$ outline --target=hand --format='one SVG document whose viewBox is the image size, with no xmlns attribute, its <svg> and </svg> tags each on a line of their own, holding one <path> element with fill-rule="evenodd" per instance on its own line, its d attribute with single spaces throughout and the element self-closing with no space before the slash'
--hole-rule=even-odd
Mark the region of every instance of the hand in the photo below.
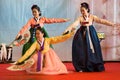
<svg viewBox="0 0 120 80">
<path fill-rule="evenodd" d="M 112 26 L 116 28 L 115 29 L 119 31 L 120 29 L 120 24 L 115 24 Z"/>
<path fill-rule="evenodd" d="M 62 34 L 63 35 L 68 34 L 70 32 L 68 31 L 67 31 Z"/>
<path fill-rule="evenodd" d="M 16 40 L 18 40 L 22 38 L 23 37 L 19 34 L 18 34 L 15 39 Z"/>
<path fill-rule="evenodd" d="M 112 26 L 116 27 L 120 27 L 120 24 L 118 23 L 117 23 Z"/>
<path fill-rule="evenodd" d="M 76 29 L 77 28 L 72 28 L 71 32 L 74 32 Z"/>
<path fill-rule="evenodd" d="M 16 34 L 18 35 L 14 38 L 17 39 L 18 39 L 20 35 L 21 34 Z"/>
<path fill-rule="evenodd" d="M 19 63 L 18 61 L 13 62 L 15 63 L 11 63 L 15 65 L 20 65 L 24 63 L 24 62 Z"/>
<path fill-rule="evenodd" d="M 63 19 L 66 21 L 70 21 L 70 19 Z"/>
<path fill-rule="evenodd" d="M 19 63 L 16 61 L 14 63 L 10 63 L 15 65 Z"/>
</svg>

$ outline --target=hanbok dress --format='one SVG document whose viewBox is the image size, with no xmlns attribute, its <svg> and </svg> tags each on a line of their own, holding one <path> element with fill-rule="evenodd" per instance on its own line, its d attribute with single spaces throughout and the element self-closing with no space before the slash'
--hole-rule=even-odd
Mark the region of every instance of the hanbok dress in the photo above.
<svg viewBox="0 0 120 80">
<path fill-rule="evenodd" d="M 46 74 L 51 75 L 55 74 L 53 75 L 58 74 L 67 74 L 68 72 L 66 67 L 59 58 L 55 52 L 50 46 L 50 44 L 54 44 L 62 42 L 70 38 L 74 33 L 75 32 L 71 32 L 71 33 L 55 37 L 48 38 L 44 38 L 43 42 L 41 43 L 40 43 L 37 41 L 34 42 L 30 48 L 26 51 L 25 55 L 24 55 L 16 62 L 20 63 L 24 61 L 26 59 L 32 54 L 32 56 L 27 60 L 26 60 L 24 64 L 18 65 L 12 65 L 6 69 L 13 71 L 18 71 L 25 70 L 30 74 Z"/>
<path fill-rule="evenodd" d="M 114 24 L 106 20 L 98 18 L 97 16 L 89 14 L 90 15 L 86 18 L 82 16 L 78 17 L 76 21 L 67 28 L 65 32 L 68 31 L 69 31 L 73 28 L 76 28 L 80 23 L 80 26 L 76 32 L 73 39 L 72 48 L 72 62 L 74 67 L 77 72 L 91 72 L 96 71 L 98 72 L 103 71 L 105 70 L 104 66 L 104 62 L 103 61 L 101 48 L 100 43 L 100 41 L 98 37 L 97 33 L 93 24 L 93 22 L 98 22 L 96 23 L 104 24 L 109 26 L 113 26 Z"/>
<path fill-rule="evenodd" d="M 22 57 L 25 53 L 30 47 L 34 42 L 35 40 L 36 42 L 35 33 L 37 27 L 41 27 L 44 31 L 44 35 L 46 35 L 43 37 L 49 37 L 49 36 L 44 27 L 43 28 L 44 24 L 58 23 L 65 22 L 68 20 L 60 18 L 59 19 L 55 18 L 51 18 L 41 17 L 37 18 L 39 19 L 33 18 L 32 18 L 28 21 L 26 25 L 24 26 L 23 27 L 18 34 L 22 35 L 30 26 L 29 32 L 30 30 L 30 38 L 28 42 L 24 44 L 22 52 Z"/>
</svg>

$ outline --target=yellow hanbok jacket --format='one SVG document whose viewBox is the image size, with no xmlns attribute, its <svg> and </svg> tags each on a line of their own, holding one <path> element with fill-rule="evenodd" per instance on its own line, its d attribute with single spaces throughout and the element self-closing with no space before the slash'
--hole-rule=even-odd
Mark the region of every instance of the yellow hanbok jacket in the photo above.
<svg viewBox="0 0 120 80">
<path fill-rule="evenodd" d="M 66 40 L 70 38 L 74 33 L 75 32 L 71 32 L 71 33 L 64 35 L 53 37 L 49 38 L 45 38 L 44 41 L 44 48 L 41 53 L 44 54 L 49 50 L 50 46 L 50 44 L 54 44 L 65 41 Z M 20 58 L 17 62 L 20 63 L 27 59 L 30 55 L 32 55 L 33 52 L 35 51 L 35 52 L 39 50 L 40 50 L 40 44 L 36 41 L 35 41 L 30 48 L 26 51 L 25 55 Z"/>
</svg>

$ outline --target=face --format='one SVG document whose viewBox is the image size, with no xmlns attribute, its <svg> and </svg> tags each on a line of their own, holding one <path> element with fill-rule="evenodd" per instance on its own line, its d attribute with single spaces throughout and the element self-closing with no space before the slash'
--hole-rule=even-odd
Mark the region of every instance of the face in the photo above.
<svg viewBox="0 0 120 80">
<path fill-rule="evenodd" d="M 83 7 L 81 7 L 80 10 L 82 15 L 84 16 L 88 14 L 88 9 L 87 9 Z"/>
<path fill-rule="evenodd" d="M 37 40 L 42 40 L 43 39 L 43 35 L 44 35 L 41 31 L 37 30 L 36 31 L 36 36 Z"/>
<path fill-rule="evenodd" d="M 39 17 L 39 11 L 38 10 L 34 8 L 32 11 L 33 16 L 35 17 Z"/>
</svg>

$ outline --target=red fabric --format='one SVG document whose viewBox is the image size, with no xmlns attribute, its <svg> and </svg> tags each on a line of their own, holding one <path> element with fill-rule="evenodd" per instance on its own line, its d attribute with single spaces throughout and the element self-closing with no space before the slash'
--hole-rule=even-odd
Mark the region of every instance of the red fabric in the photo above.
<svg viewBox="0 0 120 80">
<path fill-rule="evenodd" d="M 120 63 L 105 63 L 105 67 L 106 71 L 102 72 L 75 72 L 73 65 L 70 63 L 65 63 L 65 64 L 67 67 L 70 73 L 65 75 L 32 75 L 28 74 L 24 71 L 16 71 L 18 72 L 10 71 L 6 70 L 7 67 L 11 65 L 9 64 L 0 64 L 0 80 L 120 80 Z"/>
</svg>

